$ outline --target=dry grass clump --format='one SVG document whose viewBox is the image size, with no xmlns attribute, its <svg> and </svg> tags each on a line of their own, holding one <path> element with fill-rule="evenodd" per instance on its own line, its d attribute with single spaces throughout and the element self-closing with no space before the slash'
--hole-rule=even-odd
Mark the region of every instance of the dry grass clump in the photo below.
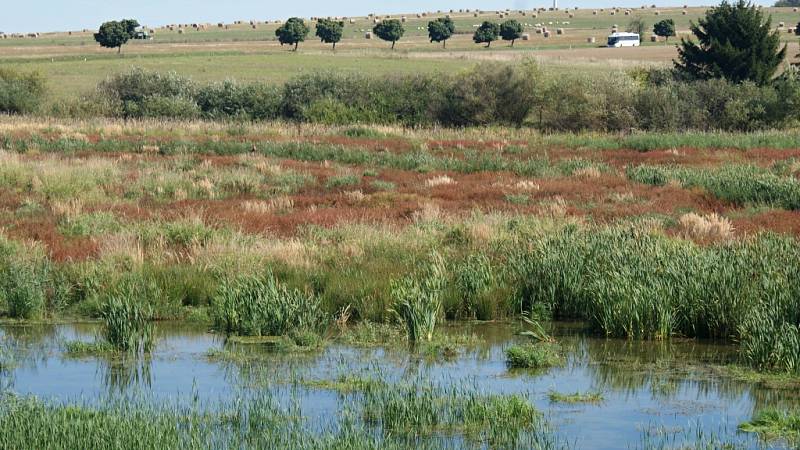
<svg viewBox="0 0 800 450">
<path fill-rule="evenodd" d="M 526 191 L 537 191 L 540 189 L 540 185 L 530 180 L 520 180 L 512 186 L 516 189 Z"/>
<path fill-rule="evenodd" d="M 422 204 L 420 209 L 413 212 L 412 218 L 415 223 L 428 223 L 440 221 L 442 217 L 442 213 L 441 209 L 436 203 L 427 202 Z"/>
<path fill-rule="evenodd" d="M 728 239 L 732 236 L 734 229 L 732 225 L 728 219 L 717 214 L 713 213 L 706 215 L 699 215 L 695 213 L 688 213 L 683 215 L 679 219 L 679 223 L 683 232 L 687 237 L 706 240 L 717 240 Z"/>
<path fill-rule="evenodd" d="M 215 197 L 215 186 L 213 182 L 207 178 L 204 178 L 194 183 L 194 188 L 203 193 L 207 198 L 212 199 Z"/>
<path fill-rule="evenodd" d="M 349 201 L 357 203 L 360 202 L 364 201 L 367 197 L 361 190 L 356 190 L 354 191 L 347 191 L 343 193 L 344 197 L 348 199 Z"/>
<path fill-rule="evenodd" d="M 601 174 L 600 170 L 594 167 L 586 167 L 578 169 L 573 172 L 573 176 L 582 179 L 595 179 L 600 178 Z"/>
<path fill-rule="evenodd" d="M 428 187 L 434 187 L 454 184 L 457 182 L 445 174 L 440 176 L 436 176 L 425 181 L 425 185 Z"/>
<path fill-rule="evenodd" d="M 555 218 L 564 217 L 567 212 L 567 204 L 564 198 L 560 196 L 554 196 L 551 200 L 547 201 L 541 203 L 540 208 L 541 214 L 546 216 Z"/>
<path fill-rule="evenodd" d="M 54 215 L 60 219 L 72 220 L 80 215 L 83 210 L 83 200 L 76 198 L 65 200 L 53 200 L 50 205 Z"/>
<path fill-rule="evenodd" d="M 290 197 L 284 196 L 280 196 L 269 200 L 270 201 L 252 200 L 244 201 L 241 205 L 242 209 L 249 213 L 266 214 L 276 212 L 284 212 L 291 211 L 294 207 L 294 202 Z"/>
</svg>

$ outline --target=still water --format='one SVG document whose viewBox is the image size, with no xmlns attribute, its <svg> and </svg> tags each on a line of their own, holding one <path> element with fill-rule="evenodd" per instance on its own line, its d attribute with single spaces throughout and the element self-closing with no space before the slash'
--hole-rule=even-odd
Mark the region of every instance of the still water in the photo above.
<svg viewBox="0 0 800 450">
<path fill-rule="evenodd" d="M 680 441 L 700 430 L 749 447 L 782 447 L 781 443 L 762 443 L 754 436 L 737 432 L 737 424 L 750 419 L 756 410 L 767 407 L 793 408 L 800 402 L 798 389 L 780 388 L 733 380 L 715 368 L 736 358 L 730 345 L 692 341 L 640 342 L 589 337 L 570 327 L 555 327 L 555 332 L 568 356 L 564 366 L 541 371 L 511 371 L 506 367 L 504 349 L 522 340 L 509 324 L 473 324 L 447 328 L 445 332 L 476 333 L 481 343 L 451 358 L 431 358 L 394 348 L 358 348 L 332 344 L 320 352 L 297 354 L 270 353 L 261 346 L 227 346 L 224 338 L 199 328 L 172 324 L 158 325 L 158 346 L 149 358 L 125 362 L 103 357 L 72 358 L 64 354 L 64 342 L 94 339 L 99 329 L 93 325 L 0 326 L 0 344 L 13 354 L 13 369 L 0 374 L 0 389 L 50 400 L 91 402 L 116 396 L 137 396 L 159 401 L 182 402 L 198 397 L 207 400 L 226 399 L 247 390 L 270 389 L 276 397 L 299 403 L 309 422 L 321 427 L 334 420 L 343 400 L 336 392 L 312 388 L 296 380 L 334 380 L 344 375 L 371 376 L 377 374 L 390 381 L 424 379 L 445 385 L 452 383 L 467 383 L 486 393 L 521 393 L 527 395 L 545 415 L 557 434 L 575 448 L 609 449 L 636 448 L 647 434 Z M 591 404 L 563 404 L 550 402 L 549 392 L 566 394 L 588 391 L 601 392 L 604 401 Z M 259 353 L 258 358 L 217 359 L 209 355 L 222 348 L 243 354 Z"/>
</svg>

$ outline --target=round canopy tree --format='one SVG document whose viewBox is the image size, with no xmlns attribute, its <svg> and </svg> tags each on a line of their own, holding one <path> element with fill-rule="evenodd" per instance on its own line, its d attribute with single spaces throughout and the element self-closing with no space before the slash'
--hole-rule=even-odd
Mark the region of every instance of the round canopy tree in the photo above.
<svg viewBox="0 0 800 450">
<path fill-rule="evenodd" d="M 390 20 L 384 20 L 374 26 L 373 31 L 381 40 L 392 42 L 392 49 L 394 49 L 397 41 L 401 39 L 405 31 L 400 21 L 396 19 L 392 19 Z"/>
<path fill-rule="evenodd" d="M 443 42 L 443 48 L 446 48 L 446 42 L 455 32 L 455 23 L 448 17 L 443 18 L 437 18 L 436 20 L 428 22 L 428 31 L 430 42 Z"/>
<path fill-rule="evenodd" d="M 511 41 L 511 47 L 513 47 L 515 41 L 521 37 L 523 32 L 523 28 L 522 24 L 517 21 L 518 20 L 510 19 L 501 24 L 499 33 L 503 40 L 507 41 Z"/>
<path fill-rule="evenodd" d="M 122 46 L 128 42 L 134 35 L 139 25 L 138 21 L 131 19 L 124 19 L 120 21 L 109 21 L 102 24 L 97 33 L 94 34 L 94 38 L 102 47 L 109 48 L 117 48 L 120 54 Z"/>
<path fill-rule="evenodd" d="M 724 0 L 719 6 L 709 9 L 697 24 L 692 23 L 690 27 L 698 42 L 682 39 L 679 48 L 679 58 L 675 63 L 676 69 L 691 77 L 699 79 L 724 78 L 733 82 L 751 81 L 759 85 L 764 85 L 770 82 L 786 55 L 787 49 L 785 45 L 781 49 L 779 32 L 771 27 L 771 17 L 765 17 L 760 9 L 744 0 L 740 0 L 733 5 Z"/>
<path fill-rule="evenodd" d="M 344 26 L 344 22 L 340 21 L 335 21 L 327 19 L 321 19 L 317 22 L 316 29 L 316 36 L 324 43 L 333 44 L 333 50 L 335 50 L 336 44 L 342 39 Z"/>
<path fill-rule="evenodd" d="M 654 24 L 653 33 L 658 36 L 665 37 L 667 41 L 671 37 L 676 35 L 674 19 L 665 19 Z"/>
<path fill-rule="evenodd" d="M 484 21 L 480 26 L 475 32 L 473 36 L 473 41 L 476 43 L 487 43 L 486 47 L 489 47 L 493 41 L 497 40 L 500 31 L 499 29 L 499 25 L 495 23 L 487 21 Z"/>
<path fill-rule="evenodd" d="M 310 31 L 310 30 L 305 24 L 303 19 L 294 17 L 289 19 L 282 25 L 276 29 L 275 33 L 281 45 L 287 44 L 290 45 L 294 45 L 293 51 L 297 50 L 299 43 L 304 41 Z"/>
</svg>

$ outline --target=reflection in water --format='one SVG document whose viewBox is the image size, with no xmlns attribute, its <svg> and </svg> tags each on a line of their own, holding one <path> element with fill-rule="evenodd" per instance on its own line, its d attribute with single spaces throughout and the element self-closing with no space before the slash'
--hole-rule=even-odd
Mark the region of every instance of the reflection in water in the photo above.
<svg viewBox="0 0 800 450">
<path fill-rule="evenodd" d="M 331 423 L 347 403 L 337 392 L 308 388 L 308 380 L 336 380 L 342 377 L 380 377 L 388 382 L 426 380 L 445 385 L 464 382 L 485 393 L 521 393 L 532 399 L 538 408 L 547 411 L 558 431 L 582 448 L 623 448 L 640 441 L 643 430 L 659 429 L 687 433 L 687 424 L 736 437 L 735 424 L 750 418 L 754 411 L 767 407 L 796 407 L 800 402 L 798 390 L 778 389 L 721 376 L 719 366 L 735 361 L 735 350 L 729 345 L 688 340 L 644 342 L 586 337 L 579 327 L 554 324 L 552 330 L 568 355 L 565 366 L 537 372 L 507 370 L 503 351 L 515 342 L 525 342 L 514 335 L 515 327 L 501 324 L 470 324 L 443 328 L 448 333 L 476 333 L 483 341 L 453 358 L 437 359 L 401 348 L 355 348 L 336 344 L 315 352 L 289 354 L 277 352 L 265 346 L 226 344 L 223 339 L 192 327 L 158 324 L 159 343 L 154 353 L 146 358 L 65 358 L 62 347 L 64 340 L 93 340 L 97 329 L 91 326 L 0 327 L 0 343 L 21 362 L 4 374 L 0 369 L 0 380 L 16 392 L 57 399 L 83 398 L 88 400 L 143 392 L 155 399 L 191 400 L 195 395 L 208 399 L 238 396 L 241 391 L 260 392 L 269 391 L 277 400 L 295 402 L 313 427 Z M 569 393 L 591 391 L 602 391 L 605 400 L 600 404 L 584 405 L 551 404 L 548 392 Z"/>
<path fill-rule="evenodd" d="M 100 373 L 100 378 L 108 389 L 109 393 L 124 393 L 134 388 L 148 390 L 152 387 L 152 357 L 148 355 L 139 355 L 137 356 L 129 356 L 121 358 L 115 357 L 102 357 L 98 359 L 98 369 Z"/>
</svg>

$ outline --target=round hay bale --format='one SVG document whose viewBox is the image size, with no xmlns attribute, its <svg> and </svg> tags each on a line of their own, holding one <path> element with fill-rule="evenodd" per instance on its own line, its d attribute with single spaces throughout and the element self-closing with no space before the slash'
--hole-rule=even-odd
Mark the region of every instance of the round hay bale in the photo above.
<svg viewBox="0 0 800 450">
<path fill-rule="evenodd" d="M 478 13 L 474 13 L 473 16 L 473 17 L 477 17 L 480 15 Z"/>
<path fill-rule="evenodd" d="M 365 39 L 372 39 L 372 33 L 373 32 L 369 31 L 365 33 Z"/>
<path fill-rule="evenodd" d="M 787 32 L 790 34 L 795 34 L 795 28 L 791 28 L 791 27 L 787 29 Z"/>
<path fill-rule="evenodd" d="M 356 20 L 355 22 L 355 19 L 350 19 L 349 22 L 351 24 L 355 24 Z"/>
<path fill-rule="evenodd" d="M 588 37 L 587 39 L 587 43 L 593 44 L 596 43 L 596 38 L 594 37 Z"/>
<path fill-rule="evenodd" d="M 784 28 L 785 26 L 785 22 L 779 22 L 778 24 L 778 28 Z"/>
<path fill-rule="evenodd" d="M 565 34 L 565 30 L 562 28 L 557 28 L 556 31 L 557 35 L 563 35 Z"/>
<path fill-rule="evenodd" d="M 630 11 L 627 11 L 627 9 L 624 13 L 625 16 L 629 16 L 630 15 Z"/>
<path fill-rule="evenodd" d="M 550 32 L 548 31 L 544 31 L 543 33 L 543 37 L 545 38 L 549 38 L 550 36 Z"/>
<path fill-rule="evenodd" d="M 655 11 L 655 15 L 658 16 L 660 15 L 660 11 Z"/>
<path fill-rule="evenodd" d="M 683 10 L 682 13 L 682 15 L 685 15 L 683 16 L 687 15 L 687 11 L 685 10 Z"/>
<path fill-rule="evenodd" d="M 592 14 L 596 16 L 598 13 L 598 11 L 597 10 L 593 10 Z"/>
<path fill-rule="evenodd" d="M 178 29 L 178 34 L 183 34 L 184 32 L 185 31 L 181 28 Z"/>
<path fill-rule="evenodd" d="M 528 33 L 523 33 L 522 36 L 521 35 L 523 41 L 527 41 L 530 40 L 530 34 Z"/>
<path fill-rule="evenodd" d="M 407 19 L 404 15 L 402 18 L 401 16 L 401 22 L 404 23 L 408 20 Z"/>
<path fill-rule="evenodd" d="M 615 11 L 611 11 L 610 14 L 612 16 L 616 15 L 616 12 Z"/>
<path fill-rule="evenodd" d="M 570 17 L 568 18 L 574 18 L 574 14 L 572 13 L 571 12 L 568 16 Z"/>
</svg>

